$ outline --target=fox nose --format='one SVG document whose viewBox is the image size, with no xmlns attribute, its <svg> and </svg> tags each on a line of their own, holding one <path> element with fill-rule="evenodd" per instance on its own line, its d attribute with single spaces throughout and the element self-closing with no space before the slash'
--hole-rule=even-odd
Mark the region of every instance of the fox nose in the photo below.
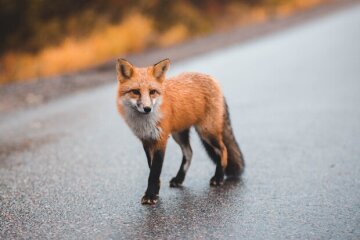
<svg viewBox="0 0 360 240">
<path fill-rule="evenodd" d="M 145 113 L 149 113 L 151 111 L 151 107 L 144 107 L 144 111 Z"/>
</svg>

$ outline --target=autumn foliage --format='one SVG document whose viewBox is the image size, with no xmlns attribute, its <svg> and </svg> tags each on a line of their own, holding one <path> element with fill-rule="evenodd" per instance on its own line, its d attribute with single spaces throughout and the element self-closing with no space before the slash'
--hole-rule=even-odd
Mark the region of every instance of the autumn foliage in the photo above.
<svg viewBox="0 0 360 240">
<path fill-rule="evenodd" d="M 286 16 L 298 10 L 306 9 L 327 1 L 327 0 L 207 0 L 202 1 L 190 0 L 136 0 L 132 1 L 124 0 L 56 0 L 52 1 L 32 0 L 0 0 L 0 34 L 2 39 L 0 43 L 0 83 L 39 78 L 87 68 L 98 65 L 116 56 L 133 52 L 138 52 L 151 47 L 166 47 L 183 41 L 192 37 L 232 28 L 232 27 L 256 23 L 270 19 Z"/>
</svg>

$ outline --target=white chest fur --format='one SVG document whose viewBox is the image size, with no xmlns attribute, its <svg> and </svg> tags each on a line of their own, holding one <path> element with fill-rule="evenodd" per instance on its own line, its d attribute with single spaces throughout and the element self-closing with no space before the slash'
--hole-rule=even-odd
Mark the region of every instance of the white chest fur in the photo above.
<svg viewBox="0 0 360 240">
<path fill-rule="evenodd" d="M 161 128 L 157 126 L 161 116 L 159 112 L 152 112 L 148 114 L 146 114 L 140 113 L 133 109 L 125 107 L 125 119 L 128 125 L 136 136 L 141 139 L 143 140 L 150 139 L 157 139 L 160 137 L 161 133 Z"/>
</svg>

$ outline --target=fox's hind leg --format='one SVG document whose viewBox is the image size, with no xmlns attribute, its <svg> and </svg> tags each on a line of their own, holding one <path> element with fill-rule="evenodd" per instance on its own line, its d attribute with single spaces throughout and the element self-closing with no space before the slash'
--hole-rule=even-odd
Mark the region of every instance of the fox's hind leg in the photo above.
<svg viewBox="0 0 360 240">
<path fill-rule="evenodd" d="M 224 182 L 224 175 L 227 164 L 227 150 L 222 140 L 221 134 L 217 135 L 211 134 L 206 133 L 198 128 L 196 128 L 197 131 L 205 148 L 205 149 L 209 156 L 213 161 L 216 165 L 215 175 L 211 178 L 210 183 L 211 186 L 219 186 L 223 184 Z"/>
<path fill-rule="evenodd" d="M 181 148 L 183 155 L 182 162 L 179 170 L 176 176 L 177 177 L 172 178 L 170 182 L 170 187 L 179 187 L 183 182 L 187 171 L 190 165 L 192 156 L 192 150 L 190 144 L 189 137 L 189 133 L 190 129 L 187 129 L 181 132 L 175 133 L 172 134 L 172 135 L 176 143 L 177 142 Z"/>
</svg>

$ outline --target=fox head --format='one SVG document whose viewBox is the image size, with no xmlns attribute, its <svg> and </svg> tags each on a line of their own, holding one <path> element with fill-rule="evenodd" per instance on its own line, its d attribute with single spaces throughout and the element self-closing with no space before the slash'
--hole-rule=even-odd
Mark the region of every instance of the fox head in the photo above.
<svg viewBox="0 0 360 240">
<path fill-rule="evenodd" d="M 170 63 L 170 59 L 165 59 L 151 66 L 143 68 L 137 68 L 124 59 L 118 59 L 116 64 L 118 85 L 118 100 L 126 107 L 133 111 L 136 111 L 142 114 L 149 114 L 157 110 L 161 103 L 163 90 L 163 82 L 165 79 L 165 74 L 169 67 Z"/>
</svg>

